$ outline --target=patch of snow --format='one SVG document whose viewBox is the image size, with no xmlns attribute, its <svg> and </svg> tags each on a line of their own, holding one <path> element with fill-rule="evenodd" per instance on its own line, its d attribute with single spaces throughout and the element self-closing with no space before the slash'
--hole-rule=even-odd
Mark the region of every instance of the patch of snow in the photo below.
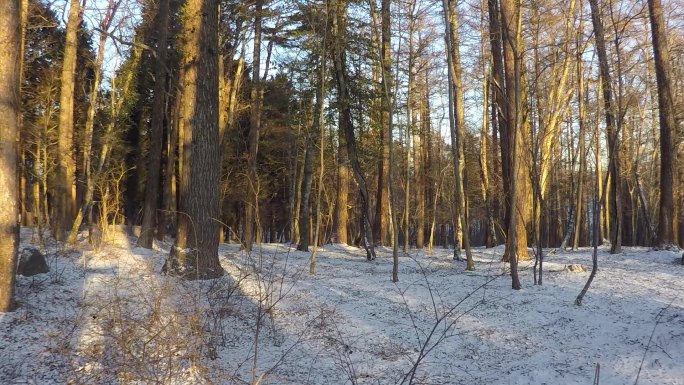
<svg viewBox="0 0 684 385">
<path fill-rule="evenodd" d="M 674 251 L 627 248 L 621 255 L 610 255 L 604 247 L 599 250 L 599 271 L 581 307 L 573 304 L 590 272 L 570 272 L 567 265 L 591 266 L 591 249 L 558 253 L 545 258 L 543 286 L 532 286 L 532 261 L 519 264 L 523 290 L 511 291 L 507 264 L 500 262 L 504 247 L 474 249 L 476 272 L 465 271 L 463 262 L 452 261 L 452 250 L 436 249 L 430 254 L 418 249 L 400 257 L 399 283 L 391 283 L 391 248 L 377 248 L 378 259 L 368 262 L 362 249 L 343 245 L 326 245 L 318 249 L 316 275 L 308 275 L 309 253 L 296 251 L 292 245 L 261 244 L 248 256 L 235 245 L 220 245 L 220 256 L 227 276 L 212 281 L 190 282 L 159 274 L 171 245 L 157 242 L 153 251 L 135 246 L 135 240 L 123 232 L 96 251 L 84 242 L 71 251 L 49 242 L 44 247 L 51 272 L 33 277 L 18 277 L 16 295 L 20 305 L 16 311 L 0 315 L 0 384 L 107 384 L 112 383 L 161 384 L 397 384 L 590 384 L 600 363 L 600 385 L 632 384 L 639 374 L 639 384 L 683 384 L 684 374 L 684 267 L 673 262 L 680 260 Z M 22 231 L 22 245 L 36 244 L 29 231 Z"/>
</svg>

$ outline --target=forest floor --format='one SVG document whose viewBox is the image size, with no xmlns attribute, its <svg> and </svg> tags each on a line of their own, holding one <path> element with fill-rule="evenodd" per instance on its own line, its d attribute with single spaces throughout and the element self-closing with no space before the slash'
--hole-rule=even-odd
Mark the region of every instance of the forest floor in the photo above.
<svg viewBox="0 0 684 385">
<path fill-rule="evenodd" d="M 433 255 L 414 250 L 400 258 L 399 282 L 391 283 L 392 250 L 380 247 L 377 261 L 367 262 L 361 249 L 330 244 L 319 249 L 315 275 L 308 274 L 310 253 L 296 252 L 287 245 L 271 244 L 258 245 L 250 257 L 233 245 L 221 245 L 220 257 L 227 276 L 213 281 L 189 282 L 159 274 L 171 244 L 158 242 L 153 251 L 135 247 L 135 238 L 120 233 L 96 251 L 83 240 L 75 249 L 63 249 L 53 243 L 42 245 L 52 271 L 33 277 L 18 277 L 16 297 L 20 305 L 15 312 L 0 315 L 0 384 L 429 384 L 680 384 L 684 384 L 684 272 L 678 253 L 628 247 L 621 255 L 610 255 L 603 246 L 599 251 L 599 272 L 581 307 L 573 304 L 590 272 L 572 272 L 565 266 L 575 264 L 591 266 L 591 248 L 548 254 L 544 264 L 543 286 L 534 286 L 531 263 L 521 263 L 522 291 L 512 291 L 506 264 L 500 262 L 503 247 L 474 250 L 476 272 L 464 271 L 465 263 L 452 261 L 450 250 L 435 249 Z M 31 230 L 22 229 L 22 248 L 36 243 Z M 599 380 L 595 381 L 597 364 L 601 366 Z"/>
</svg>

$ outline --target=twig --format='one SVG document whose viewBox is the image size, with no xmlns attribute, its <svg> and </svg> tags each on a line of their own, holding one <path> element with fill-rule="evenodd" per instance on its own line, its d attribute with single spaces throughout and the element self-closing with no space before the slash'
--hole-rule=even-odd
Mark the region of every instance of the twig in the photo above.
<svg viewBox="0 0 684 385">
<path fill-rule="evenodd" d="M 669 309 L 674 301 L 674 298 L 666 307 L 660 310 L 656 317 L 656 321 L 651 333 L 643 355 L 638 371 L 634 384 L 634 385 L 638 384 L 639 377 L 642 370 L 643 365 L 654 335 L 655 331 L 657 327 L 660 322 L 660 320 L 667 309 Z"/>
</svg>

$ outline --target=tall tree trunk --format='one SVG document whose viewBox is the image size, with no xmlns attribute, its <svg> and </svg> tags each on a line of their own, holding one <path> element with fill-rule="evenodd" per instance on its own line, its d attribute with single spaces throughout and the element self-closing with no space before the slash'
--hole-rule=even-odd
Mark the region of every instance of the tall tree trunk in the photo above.
<svg viewBox="0 0 684 385">
<path fill-rule="evenodd" d="M 411 9 L 408 22 L 408 75 L 406 111 L 406 120 L 405 145 L 406 154 L 405 161 L 405 191 L 403 223 L 403 249 L 405 253 L 408 252 L 410 245 L 410 209 L 411 195 L 410 191 L 411 167 L 411 140 L 413 135 L 414 167 L 414 173 L 416 180 L 416 186 L 420 170 L 419 160 L 420 156 L 420 138 L 419 133 L 416 128 L 416 111 L 414 99 L 416 75 L 415 63 L 414 40 L 415 18 L 412 11 L 415 7 L 415 1 L 412 1 L 409 6 Z M 424 241 L 424 234 L 421 230 L 420 237 L 421 249 Z M 421 192 L 416 189 L 416 202 L 420 199 Z M 416 248 L 419 248 L 417 239 Z M 418 239 L 418 227 L 416 233 Z M 420 215 L 416 212 L 416 216 Z"/>
<path fill-rule="evenodd" d="M 323 187 L 325 166 L 324 157 L 324 135 L 325 127 L 324 102 L 326 94 L 326 77 L 325 73 L 326 67 L 327 43 L 327 39 L 323 38 L 322 51 L 320 58 L 321 61 L 318 73 L 318 86 L 319 86 L 316 105 L 317 109 L 314 113 L 317 114 L 319 146 L 319 168 L 316 198 L 316 222 L 314 232 L 314 237 L 313 248 L 310 260 L 309 273 L 314 274 L 315 270 L 317 250 L 319 245 L 319 239 L 321 223 L 323 212 L 321 205 L 321 198 Z M 327 2 L 326 4 L 326 18 L 328 11 Z"/>
<path fill-rule="evenodd" d="M 382 26 L 382 63 L 383 113 L 386 117 L 386 129 L 387 145 L 383 152 L 383 158 L 385 158 L 384 152 L 387 151 L 387 179 L 389 190 L 389 208 L 391 217 L 392 233 L 393 259 L 392 282 L 398 282 L 398 235 L 397 204 L 395 190 L 395 183 L 392 183 L 394 172 L 393 133 L 393 115 L 394 103 L 390 53 L 391 39 L 391 21 L 390 12 L 391 0 L 382 0 L 381 6 Z"/>
<path fill-rule="evenodd" d="M 467 265 L 465 270 L 475 270 L 470 247 L 469 224 L 467 219 L 463 177 L 465 166 L 464 151 L 465 127 L 462 73 L 459 48 L 458 21 L 456 11 L 456 3 L 450 0 L 443 0 L 445 18 L 448 71 L 450 83 L 450 89 L 449 93 L 451 102 L 449 107 L 450 115 L 452 154 L 454 164 L 456 216 L 454 222 L 457 227 L 459 221 L 462 227 L 462 243 L 466 253 Z M 454 252 L 454 259 L 460 260 L 460 245 L 456 242 Z"/>
<path fill-rule="evenodd" d="M 54 222 L 53 236 L 60 241 L 66 240 L 66 231 L 72 227 L 76 205 L 75 182 L 75 164 L 73 143 L 74 121 L 74 103 L 75 73 L 77 57 L 77 32 L 81 17 L 81 9 L 79 0 L 71 0 L 67 25 L 61 75 L 59 120 L 58 133 L 58 160 L 57 177 L 55 197 Z"/>
<path fill-rule="evenodd" d="M 183 66 L 185 69 L 183 81 L 184 156 L 184 171 L 181 186 L 181 199 L 185 220 L 181 220 L 175 244 L 164 266 L 163 271 L 190 279 L 209 279 L 219 277 L 224 273 L 218 258 L 218 231 L 220 167 L 215 167 L 220 161 L 220 147 L 218 111 L 218 5 L 216 0 L 188 0 L 183 10 L 182 37 Z"/>
<path fill-rule="evenodd" d="M 485 227 L 485 247 L 494 247 L 498 242 L 495 228 L 493 210 L 493 195 L 490 190 L 489 169 L 489 116 L 490 90 L 493 90 L 491 79 L 487 63 L 492 61 L 486 52 L 487 38 L 486 40 L 484 32 L 481 41 L 481 53 L 483 84 L 482 83 L 483 100 L 482 104 L 483 108 L 482 121 L 480 135 L 480 148 L 481 192 L 485 207 L 486 222 Z M 485 11 L 485 1 L 481 1 L 480 29 L 485 32 L 485 25 L 487 17 L 484 13 Z M 495 112 L 492 113 L 493 117 L 496 117 Z"/>
<path fill-rule="evenodd" d="M 578 91 L 577 96 L 579 120 L 579 131 L 578 135 L 579 147 L 579 169 L 577 179 L 578 179 L 575 194 L 575 206 L 573 238 L 572 249 L 577 250 L 580 244 L 580 237 L 582 229 L 583 219 L 584 171 L 586 167 L 586 143 L 585 145 L 586 119 L 585 86 L 584 81 L 584 72 L 582 63 L 581 36 L 581 32 L 578 34 L 577 71 Z"/>
<path fill-rule="evenodd" d="M 388 245 L 388 234 L 389 204 L 388 187 L 392 184 L 389 172 L 389 156 L 391 142 L 392 138 L 389 136 L 391 107 L 387 97 L 390 68 L 390 34 L 389 30 L 390 10 L 390 3 L 386 0 L 381 0 L 381 12 L 380 61 L 381 78 L 380 89 L 381 98 L 380 121 L 380 137 L 382 148 L 382 152 L 378 164 L 378 170 L 375 221 L 373 222 L 374 230 L 374 239 L 377 245 Z"/>
<path fill-rule="evenodd" d="M 521 74 L 522 61 L 520 29 L 520 0 L 503 0 L 501 4 L 501 22 L 502 26 L 506 90 L 506 99 L 508 103 L 506 117 L 508 124 L 509 159 L 511 173 L 508 186 L 510 191 L 508 234 L 506 246 L 506 254 L 510 262 L 513 289 L 520 290 L 520 285 L 517 269 L 518 260 L 529 258 L 527 254 L 526 234 L 523 214 L 525 199 L 525 178 L 528 178 L 525 165 L 523 151 L 525 145 L 523 141 L 522 109 Z"/>
<path fill-rule="evenodd" d="M 147 175 L 145 195 L 143 206 L 143 216 L 140 236 L 138 240 L 138 245 L 148 249 L 152 248 L 158 214 L 160 178 L 164 126 L 165 118 L 167 71 L 167 37 L 169 14 L 169 0 L 159 0 L 155 24 L 155 28 L 157 35 L 154 93 L 151 116 L 150 137 L 150 146 L 148 154 Z"/>
<path fill-rule="evenodd" d="M 260 77 L 261 45 L 263 4 L 263 0 L 256 0 L 255 7 L 253 53 L 252 70 L 252 85 L 250 93 L 250 125 L 248 142 L 249 148 L 248 153 L 247 176 L 247 195 L 245 205 L 245 216 L 243 245 L 246 252 L 251 252 L 255 234 L 254 234 L 258 212 L 258 195 L 259 185 L 257 171 L 257 162 L 259 139 L 261 122 Z"/>
<path fill-rule="evenodd" d="M 509 144 L 508 133 L 508 122 L 506 118 L 508 105 L 505 96 L 504 72 L 501 19 L 499 0 L 487 0 L 490 27 L 489 27 L 492 62 L 492 87 L 493 91 L 492 100 L 492 106 L 493 114 L 496 118 L 492 120 L 493 126 L 498 128 L 500 138 L 499 143 L 501 158 L 501 171 L 503 186 L 510 186 L 510 166 Z M 503 206 L 505 227 L 507 232 L 508 224 L 508 206 L 510 202 L 510 189 L 504 188 L 504 193 Z"/>
<path fill-rule="evenodd" d="M 350 96 L 347 82 L 346 65 L 345 54 L 346 56 L 346 46 L 345 42 L 347 5 L 345 0 L 336 0 L 336 12 L 333 12 L 334 17 L 333 28 L 335 39 L 333 46 L 333 57 L 341 117 L 341 125 L 340 129 L 344 130 L 347 151 L 353 174 L 360 191 L 362 207 L 363 243 L 366 250 L 368 260 L 372 260 L 376 257 L 374 248 L 373 235 L 371 223 L 371 212 L 367 184 L 357 155 L 353 124 L 351 115 Z"/>
<path fill-rule="evenodd" d="M 660 132 L 660 154 L 661 158 L 660 165 L 660 203 L 657 245 L 662 248 L 672 247 L 675 243 L 673 227 L 674 219 L 673 178 L 673 171 L 675 166 L 672 136 L 676 129 L 674 102 L 672 88 L 673 83 L 669 52 L 661 0 L 648 0 L 649 13 L 653 43 L 654 59 L 658 89 L 658 97 Z"/>
<path fill-rule="evenodd" d="M 301 226 L 299 214 L 301 210 L 302 198 L 302 189 L 304 178 L 304 173 L 305 163 L 306 162 L 302 161 L 301 165 L 298 165 L 299 161 L 297 156 L 295 160 L 295 165 L 298 172 L 295 176 L 294 206 L 293 215 L 294 221 L 293 219 L 292 243 L 299 243 Z M 298 131 L 298 137 L 300 136 L 301 128 Z M 306 140 L 305 142 L 305 153 L 306 151 Z M 306 157 L 306 152 L 303 156 Z"/>
<path fill-rule="evenodd" d="M 17 174 L 17 140 L 20 109 L 20 90 L 19 77 L 21 33 L 20 28 L 20 0 L 7 0 L 0 3 L 0 12 L 3 16 L 4 20 L 0 27 L 0 101 L 0 163 L 0 199 L 3 203 L 3 207 L 0 211 L 0 313 L 11 311 L 13 307 L 13 299 L 19 238 L 19 218 Z"/>
<path fill-rule="evenodd" d="M 23 114 L 19 113 L 17 124 L 18 146 L 17 148 L 19 159 L 17 170 L 20 180 L 18 193 L 22 225 L 29 225 L 34 218 L 38 220 L 37 213 L 40 207 L 35 207 L 31 210 L 33 215 L 29 216 L 27 212 L 28 189 L 27 176 L 29 173 L 25 156 L 23 131 L 24 127 L 23 118 Z M 28 25 L 28 0 L 21 0 L 20 9 L 20 22 L 19 26 L 20 30 L 19 57 L 18 77 L 19 93 L 23 93 L 21 89 L 23 84 L 25 67 L 24 62 L 26 43 L 26 32 Z M 38 184 L 34 181 L 33 186 Z"/>
<path fill-rule="evenodd" d="M 591 9 L 592 22 L 594 29 L 601 81 L 601 85 L 603 97 L 607 137 L 608 144 L 609 168 L 608 172 L 610 179 L 609 189 L 610 195 L 608 201 L 609 210 L 611 254 L 621 253 L 622 217 L 621 199 L 619 189 L 620 179 L 618 161 L 619 141 L 618 137 L 619 133 L 615 124 L 615 117 L 612 96 L 612 83 L 604 37 L 604 30 L 600 15 L 601 11 L 598 4 L 598 0 L 589 0 Z"/>
<path fill-rule="evenodd" d="M 181 126 L 181 111 L 182 91 L 179 86 L 178 82 L 172 79 L 170 89 L 174 90 L 171 117 L 170 121 L 168 125 L 166 143 L 166 153 L 167 153 L 163 183 L 162 184 L 162 212 L 158 222 L 157 231 L 157 240 L 164 241 L 167 231 L 171 229 L 175 228 L 174 220 L 177 209 L 176 188 L 176 169 L 178 142 L 179 137 L 178 133 Z M 179 70 L 179 78 L 182 78 L 183 71 Z"/>
<path fill-rule="evenodd" d="M 301 198 L 299 214 L 299 230 L 300 234 L 297 249 L 301 251 L 308 251 L 311 231 L 309 218 L 310 216 L 310 199 L 313 177 L 313 169 L 314 147 L 317 137 L 317 133 L 322 122 L 318 119 L 320 118 L 317 112 L 320 108 L 319 103 L 323 102 L 317 98 L 313 113 L 313 125 L 309 124 L 309 119 L 307 118 L 306 140 L 302 179 Z"/>
<path fill-rule="evenodd" d="M 342 244 L 349 244 L 348 235 L 349 209 L 348 199 L 350 176 L 349 163 L 346 140 L 346 130 L 344 120 L 340 111 L 338 119 L 338 140 L 337 179 L 336 203 L 335 208 L 335 234 L 336 242 Z"/>
</svg>

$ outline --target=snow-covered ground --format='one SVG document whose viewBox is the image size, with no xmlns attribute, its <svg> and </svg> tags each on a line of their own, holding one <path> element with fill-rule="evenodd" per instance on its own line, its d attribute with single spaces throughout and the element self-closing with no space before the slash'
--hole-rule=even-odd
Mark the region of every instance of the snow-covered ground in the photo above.
<svg viewBox="0 0 684 385">
<path fill-rule="evenodd" d="M 203 282 L 188 282 L 158 274 L 170 245 L 157 243 L 155 251 L 135 247 L 134 239 L 120 234 L 96 252 L 84 242 L 73 250 L 60 250 L 55 244 L 46 244 L 51 273 L 18 279 L 16 295 L 21 306 L 14 312 L 0 315 L 0 384 L 246 384 L 593 384 L 599 363 L 601 385 L 643 384 L 684 384 L 684 266 L 679 265 L 679 253 L 628 247 L 622 255 L 611 255 L 602 247 L 599 252 L 599 272 L 581 307 L 573 303 L 590 273 L 568 271 L 566 264 L 591 265 L 591 249 L 546 256 L 543 286 L 533 286 L 530 264 L 521 265 L 522 291 L 510 290 L 510 279 L 500 258 L 504 248 L 475 249 L 476 272 L 464 271 L 464 263 L 451 261 L 451 251 L 437 248 L 431 256 L 416 250 L 400 258 L 399 283 L 391 283 L 391 250 L 381 247 L 377 261 L 367 262 L 361 249 L 331 244 L 319 249 L 315 275 L 309 275 L 309 253 L 297 252 L 285 245 L 265 244 L 248 257 L 235 245 L 221 245 L 221 261 L 228 274 L 224 278 Z M 30 245 L 31 231 L 24 228 L 22 246 Z"/>
</svg>

